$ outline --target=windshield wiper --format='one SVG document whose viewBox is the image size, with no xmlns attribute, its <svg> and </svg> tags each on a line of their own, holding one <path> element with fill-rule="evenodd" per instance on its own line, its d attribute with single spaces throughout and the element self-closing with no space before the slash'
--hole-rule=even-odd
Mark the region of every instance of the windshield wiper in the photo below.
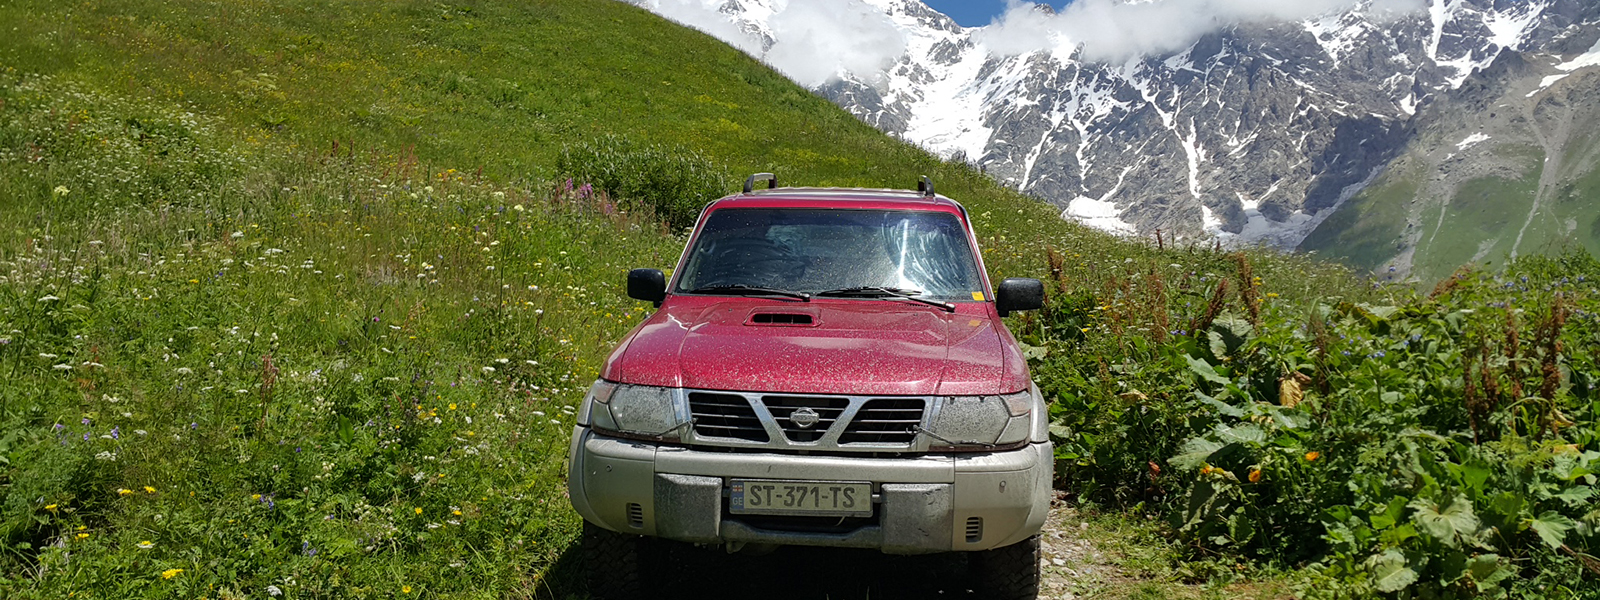
<svg viewBox="0 0 1600 600">
<path fill-rule="evenodd" d="M 856 286 L 858 287 L 843 288 L 818 292 L 816 296 L 871 298 L 896 298 L 910 300 L 943 309 L 950 312 L 954 312 L 956 308 L 954 304 L 917 297 L 924 292 L 920 290 L 879 286 Z"/>
<path fill-rule="evenodd" d="M 755 296 L 776 296 L 792 298 L 808 302 L 810 301 L 810 294 L 779 289 L 738 284 L 713 285 L 696 288 L 687 292 L 693 294 Z"/>
</svg>

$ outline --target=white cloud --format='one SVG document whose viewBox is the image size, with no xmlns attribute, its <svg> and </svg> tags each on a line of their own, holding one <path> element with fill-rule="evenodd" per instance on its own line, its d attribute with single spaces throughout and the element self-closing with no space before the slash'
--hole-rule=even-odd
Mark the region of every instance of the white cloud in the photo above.
<svg viewBox="0 0 1600 600">
<path fill-rule="evenodd" d="M 904 54 L 907 42 L 904 33 L 883 13 L 856 0 L 796 0 L 774 15 L 770 23 L 776 43 L 767 52 L 766 61 L 804 86 L 816 87 L 846 72 L 867 78 L 880 74 Z"/>
<path fill-rule="evenodd" d="M 662 16 L 686 26 L 699 30 L 749 54 L 758 56 L 762 53 L 761 42 L 757 37 L 742 30 L 740 26 L 718 11 L 718 7 L 722 4 L 722 0 L 642 0 L 637 3 Z"/>
<path fill-rule="evenodd" d="M 771 18 L 765 23 L 774 41 L 770 48 L 763 48 L 763 41 L 720 10 L 726 0 L 632 0 L 638 4 L 678 23 L 700 30 L 766 62 L 804 86 L 816 87 L 847 73 L 866 78 L 879 76 L 904 54 L 907 42 L 904 33 L 882 12 L 858 0 L 777 0 L 770 2 Z"/>
<path fill-rule="evenodd" d="M 1053 16 L 1033 9 L 1033 4 L 1010 0 L 1010 7 L 999 19 L 977 32 L 978 40 L 994 53 L 1009 55 L 1044 49 L 1072 49 L 1082 46 L 1084 60 L 1120 62 L 1133 57 L 1165 54 L 1186 48 L 1206 34 L 1242 24 L 1301 20 L 1331 13 L 1354 10 L 1365 5 L 1369 14 L 1380 19 L 1424 9 L 1424 0 L 1198 0 L 1077 0 Z"/>
</svg>

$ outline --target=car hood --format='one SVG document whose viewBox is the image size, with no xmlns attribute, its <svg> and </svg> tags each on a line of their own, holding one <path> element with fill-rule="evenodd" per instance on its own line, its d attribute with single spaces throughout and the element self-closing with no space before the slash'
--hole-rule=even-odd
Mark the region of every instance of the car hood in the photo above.
<svg viewBox="0 0 1600 600">
<path fill-rule="evenodd" d="M 1026 365 L 1015 342 L 986 303 L 962 303 L 954 313 L 910 301 L 817 299 L 806 303 L 752 298 L 677 297 L 631 333 L 609 358 L 604 378 L 625 383 L 706 389 L 769 392 L 880 395 L 956 395 L 1009 393 L 1028 387 Z"/>
</svg>

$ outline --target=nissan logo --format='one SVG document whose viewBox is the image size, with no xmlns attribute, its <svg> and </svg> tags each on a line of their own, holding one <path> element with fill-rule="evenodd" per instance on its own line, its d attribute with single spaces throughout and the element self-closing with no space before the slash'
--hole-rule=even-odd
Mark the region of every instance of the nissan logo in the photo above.
<svg viewBox="0 0 1600 600">
<path fill-rule="evenodd" d="M 820 415 L 815 411 L 808 407 L 802 407 L 792 412 L 789 416 L 789 421 L 794 425 L 802 429 L 809 429 L 815 426 L 820 420 Z"/>
</svg>

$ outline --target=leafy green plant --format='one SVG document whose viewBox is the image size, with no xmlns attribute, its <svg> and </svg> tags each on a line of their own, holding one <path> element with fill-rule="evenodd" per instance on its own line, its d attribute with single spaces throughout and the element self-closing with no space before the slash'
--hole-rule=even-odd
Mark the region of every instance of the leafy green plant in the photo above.
<svg viewBox="0 0 1600 600">
<path fill-rule="evenodd" d="M 676 230 L 692 225 L 706 204 L 733 191 L 733 179 L 720 167 L 700 153 L 681 146 L 643 145 L 613 135 L 564 147 L 556 162 L 557 171 L 572 177 L 564 184 L 570 192 L 574 181 L 580 182 L 580 196 L 590 185 L 633 207 L 650 211 Z"/>
</svg>

